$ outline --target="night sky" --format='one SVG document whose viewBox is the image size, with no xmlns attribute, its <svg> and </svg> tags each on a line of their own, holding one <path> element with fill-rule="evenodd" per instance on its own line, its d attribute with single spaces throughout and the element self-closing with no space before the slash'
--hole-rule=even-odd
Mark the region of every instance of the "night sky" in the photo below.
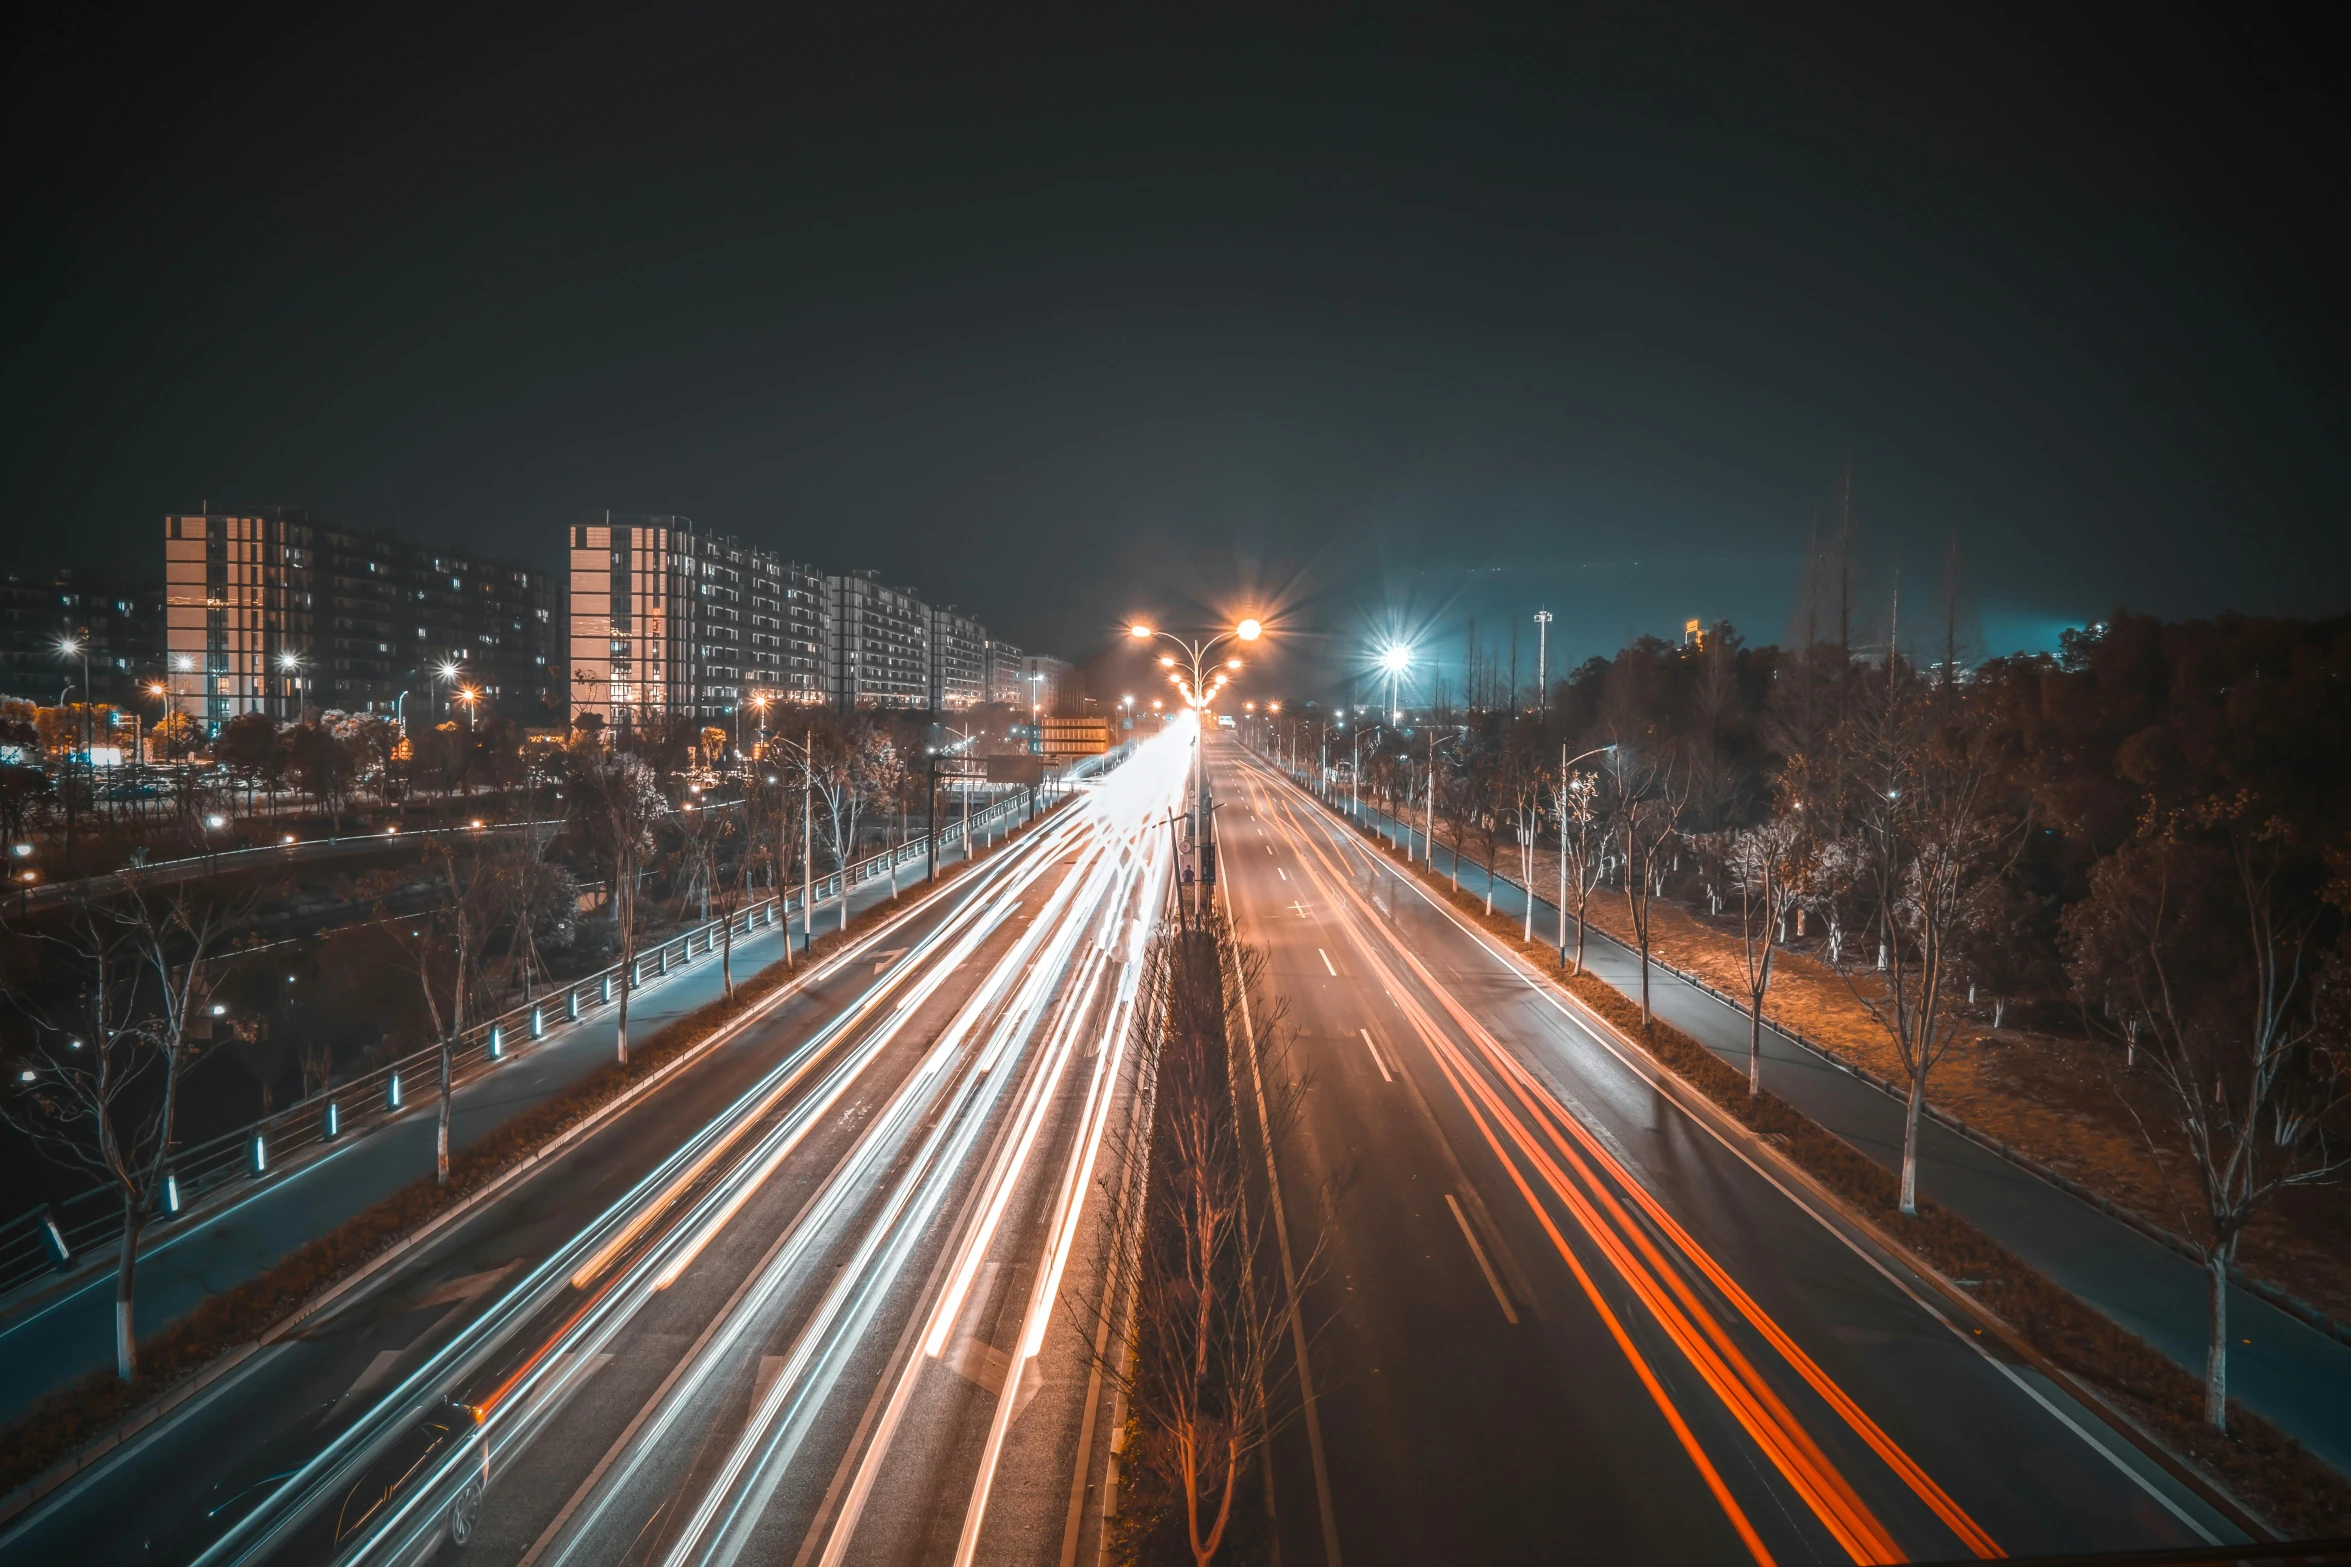
<svg viewBox="0 0 2351 1567">
<path fill-rule="evenodd" d="M 874 566 L 1026 645 L 1082 658 L 1136 609 L 1179 622 L 1243 600 L 1280 601 L 1300 647 L 1334 670 L 1395 629 L 1457 649 L 1469 614 L 1497 644 L 1542 603 L 1568 657 L 1724 616 L 1761 642 L 1786 632 L 1807 525 L 1830 514 L 1847 467 L 1876 583 L 1927 593 L 1945 539 L 1962 541 L 1988 652 L 2038 644 L 2121 603 L 2167 614 L 2351 609 L 2346 40 L 2332 23 L 2145 4 L 2120 8 L 1619 9 L 1577 21 L 1283 12 L 1282 19 L 1097 5 L 1064 12 L 618 15 L 569 6 L 497 13 L 19 8 L 7 33 L 0 503 L 12 559 L 152 568 L 166 511 L 279 503 L 554 566 L 565 525 L 609 509 L 678 512 L 836 570 Z"/>
</svg>

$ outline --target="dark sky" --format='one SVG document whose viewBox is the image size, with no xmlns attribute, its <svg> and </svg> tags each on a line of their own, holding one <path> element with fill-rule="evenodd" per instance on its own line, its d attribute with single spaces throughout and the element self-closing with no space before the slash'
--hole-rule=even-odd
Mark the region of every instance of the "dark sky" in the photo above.
<svg viewBox="0 0 2351 1567">
<path fill-rule="evenodd" d="M 1878 584 L 1929 584 L 1944 539 L 1961 539 L 1991 651 L 2037 642 L 2121 602 L 2170 614 L 2351 609 L 2345 288 L 2351 197 L 2339 30 L 2285 11 L 2214 17 L 2158 1 L 2121 8 L 1663 8 L 1466 21 L 1455 7 L 1384 21 L 1365 8 L 1244 19 L 1203 8 L 859 13 L 510 11 L 18 10 L 7 39 L 0 501 L 13 558 L 148 565 L 167 510 L 276 502 L 554 565 L 565 524 L 604 510 L 677 511 L 838 570 L 873 565 L 1024 643 L 1080 657 L 1132 609 L 1179 617 L 1248 593 L 1285 595 L 1291 625 L 1335 668 L 1394 626 L 1454 648 L 1471 612 L 1497 637 L 1545 603 L 1573 657 L 1700 615 L 1783 634 L 1808 522 L 1831 505 L 1848 462 Z"/>
</svg>

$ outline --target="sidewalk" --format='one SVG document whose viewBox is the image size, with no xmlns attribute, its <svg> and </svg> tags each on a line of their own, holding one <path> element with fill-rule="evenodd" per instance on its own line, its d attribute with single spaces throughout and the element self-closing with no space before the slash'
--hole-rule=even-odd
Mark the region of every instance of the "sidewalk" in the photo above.
<svg viewBox="0 0 2351 1567">
<path fill-rule="evenodd" d="M 1921 1126 L 1919 1190 L 1986 1232 L 2033 1267 L 2201 1377 L 2207 1332 L 2204 1274 L 2190 1260 L 1947 1127 L 1928 1121 Z M 2351 1474 L 2351 1348 L 2240 1288 L 2231 1288 L 2230 1393 L 2339 1469 Z M 1767 1026 L 1763 1036 L 1763 1086 L 1890 1169 L 1900 1163 L 1902 1106 L 1875 1087 Z M 1652 1005 L 1660 1018 L 1704 1044 L 1743 1074 L 1748 1060 L 1747 1014 L 1651 960 Z M 1638 954 L 1593 925 L 1586 947 L 1587 969 L 1629 997 L 1639 995 Z M 1495 912 L 1523 916 L 1526 893 L 1513 882 L 1496 880 Z M 1483 897 L 1485 870 L 1465 860 L 1460 867 L 1463 890 Z M 1393 820 L 1365 806 L 1364 820 L 1393 843 L 1401 830 Z M 1552 901 L 1535 898 L 1537 930 L 1557 917 Z M 1451 855 L 1440 843 L 1433 864 L 1439 875 L 1451 870 Z"/>
<path fill-rule="evenodd" d="M 413 1098 L 411 1112 L 292 1169 L 282 1177 L 226 1197 L 176 1223 L 151 1227 L 141 1258 L 137 1302 L 141 1337 L 155 1333 L 214 1293 L 234 1287 L 268 1269 L 290 1252 L 432 1170 L 438 1105 L 429 1091 Z M 57 1290 L 34 1292 L 0 1319 L 0 1421 L 15 1416 L 48 1392 L 113 1363 L 113 1268 L 101 1265 Z M 452 1147 L 469 1146 L 514 1114 L 557 1095 L 614 1057 L 617 1009 L 604 1005 L 455 1088 L 452 1114 Z M 640 1039 L 723 995 L 720 957 L 710 953 L 640 987 L 629 1004 L 632 1038 Z M 784 931 L 771 927 L 735 940 L 732 959 L 738 983 L 782 957 Z M 851 917 L 891 897 L 892 883 L 885 878 L 852 889 Z M 819 935 L 831 930 L 839 917 L 837 901 L 814 910 Z M 906 866 L 897 885 L 910 893 L 921 884 L 922 866 Z"/>
</svg>

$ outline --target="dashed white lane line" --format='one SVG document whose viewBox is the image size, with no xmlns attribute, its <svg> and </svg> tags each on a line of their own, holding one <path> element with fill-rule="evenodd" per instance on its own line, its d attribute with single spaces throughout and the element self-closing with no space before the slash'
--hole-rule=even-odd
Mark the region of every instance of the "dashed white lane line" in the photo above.
<svg viewBox="0 0 2351 1567">
<path fill-rule="evenodd" d="M 1318 947 L 1318 953 L 1332 977 L 1338 977 L 1337 972 L 1326 951 Z"/>
<path fill-rule="evenodd" d="M 1452 1193 L 1447 1192 L 1445 1199 L 1467 1242 L 1507 1321 L 1514 1325 L 1518 1322 L 1518 1317 L 1482 1246 Z"/>
<path fill-rule="evenodd" d="M 1285 870 L 1277 865 L 1277 875 L 1286 882 L 1287 879 Z"/>
<path fill-rule="evenodd" d="M 1366 1028 L 1359 1030 L 1368 1050 L 1384 1081 L 1393 1082 L 1391 1074 Z"/>
</svg>

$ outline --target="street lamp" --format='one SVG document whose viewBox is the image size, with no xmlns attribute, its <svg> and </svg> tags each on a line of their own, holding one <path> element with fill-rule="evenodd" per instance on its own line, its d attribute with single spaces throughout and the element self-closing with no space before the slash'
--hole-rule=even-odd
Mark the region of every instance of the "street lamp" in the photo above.
<svg viewBox="0 0 2351 1567">
<path fill-rule="evenodd" d="M 456 659 L 449 659 L 441 662 L 436 669 L 436 678 L 454 688 L 462 675 L 462 666 Z"/>
<path fill-rule="evenodd" d="M 1396 700 L 1398 682 L 1411 663 L 1412 650 L 1403 644 L 1392 644 L 1381 653 L 1379 662 L 1388 679 L 1389 693 L 1388 707 L 1391 723 L 1401 723 L 1401 713 Z"/>
<path fill-rule="evenodd" d="M 474 713 L 480 694 L 478 688 L 466 687 L 458 690 L 455 694 L 455 700 L 465 703 L 467 710 L 467 728 L 470 733 L 474 726 Z"/>
</svg>

